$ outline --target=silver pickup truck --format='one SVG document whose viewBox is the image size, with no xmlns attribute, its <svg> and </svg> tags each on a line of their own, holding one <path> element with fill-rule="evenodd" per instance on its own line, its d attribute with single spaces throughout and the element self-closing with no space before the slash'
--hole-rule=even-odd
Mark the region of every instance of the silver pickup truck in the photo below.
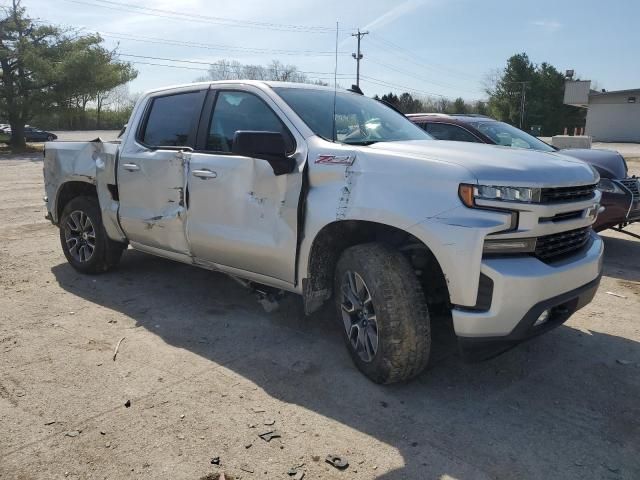
<svg viewBox="0 0 640 480">
<path fill-rule="evenodd" d="M 598 174 L 583 162 L 557 154 L 457 142 L 437 142 L 403 116 L 377 101 L 352 92 L 299 84 L 241 81 L 191 84 L 148 92 L 138 102 L 120 142 L 49 142 L 45 148 L 44 173 L 48 216 L 59 228 L 62 248 L 70 264 L 81 273 L 100 273 L 116 265 L 128 245 L 140 251 L 226 273 L 264 291 L 290 291 L 302 296 L 307 314 L 332 299 L 343 327 L 345 342 L 357 367 L 375 382 L 388 383 L 412 378 L 427 366 L 431 343 L 431 321 L 442 314 L 451 317 L 463 353 L 470 358 L 488 357 L 558 325 L 591 300 L 600 282 L 603 243 L 591 228 L 599 210 Z"/>
</svg>

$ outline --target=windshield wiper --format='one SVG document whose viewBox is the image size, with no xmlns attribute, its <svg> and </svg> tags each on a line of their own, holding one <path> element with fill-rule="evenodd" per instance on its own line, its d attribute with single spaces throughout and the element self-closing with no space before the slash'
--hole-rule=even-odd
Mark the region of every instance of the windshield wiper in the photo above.
<svg viewBox="0 0 640 480">
<path fill-rule="evenodd" d="M 379 140 L 366 140 L 368 141 L 350 142 L 342 142 L 347 145 L 362 146 L 366 146 L 371 145 L 375 143 L 379 142 Z"/>
</svg>

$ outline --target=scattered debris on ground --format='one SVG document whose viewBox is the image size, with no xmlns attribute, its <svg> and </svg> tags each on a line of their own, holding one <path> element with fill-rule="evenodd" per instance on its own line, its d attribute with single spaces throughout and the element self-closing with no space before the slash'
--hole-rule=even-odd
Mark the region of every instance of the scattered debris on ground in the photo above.
<svg viewBox="0 0 640 480">
<path fill-rule="evenodd" d="M 628 361 L 630 360 L 621 359 L 617 359 L 616 362 L 621 365 L 629 365 L 633 363 L 634 362 Z"/>
<path fill-rule="evenodd" d="M 224 472 L 220 472 L 218 473 L 210 473 L 204 476 L 200 477 L 200 479 L 198 480 L 234 480 L 234 477 Z"/>
<path fill-rule="evenodd" d="M 610 291 L 606 291 L 606 294 L 616 297 L 624 299 L 628 298 L 624 295 L 620 294 Z"/>
<path fill-rule="evenodd" d="M 271 430 L 269 431 L 268 431 L 258 435 L 259 437 L 269 443 L 272 439 L 277 438 L 281 438 L 281 434 L 276 430 Z"/>
<path fill-rule="evenodd" d="M 342 470 L 346 469 L 349 465 L 349 463 L 347 459 L 338 455 L 330 454 L 326 457 L 325 461 L 336 468 L 340 470 Z"/>
<path fill-rule="evenodd" d="M 113 357 L 113 361 L 115 361 L 121 344 L 125 337 L 122 337 L 117 343 L 114 350 Z"/>
</svg>

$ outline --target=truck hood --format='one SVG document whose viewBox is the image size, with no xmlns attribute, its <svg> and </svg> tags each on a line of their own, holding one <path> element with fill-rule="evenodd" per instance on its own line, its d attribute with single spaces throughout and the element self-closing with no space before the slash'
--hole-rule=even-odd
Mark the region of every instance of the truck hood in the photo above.
<svg viewBox="0 0 640 480">
<path fill-rule="evenodd" d="M 558 153 L 576 158 L 592 165 L 600 174 L 602 178 L 619 179 L 627 177 L 627 166 L 625 160 L 617 151 L 602 149 L 564 149 L 558 152 Z"/>
<path fill-rule="evenodd" d="M 361 147 L 363 154 L 367 150 L 394 155 L 405 156 L 449 163 L 464 167 L 472 173 L 479 183 L 501 185 L 539 187 L 554 187 L 592 184 L 598 181 L 597 173 L 587 164 L 577 159 L 554 152 L 544 152 L 491 145 L 462 142 L 427 140 L 388 142 L 376 143 L 366 147 Z"/>
</svg>

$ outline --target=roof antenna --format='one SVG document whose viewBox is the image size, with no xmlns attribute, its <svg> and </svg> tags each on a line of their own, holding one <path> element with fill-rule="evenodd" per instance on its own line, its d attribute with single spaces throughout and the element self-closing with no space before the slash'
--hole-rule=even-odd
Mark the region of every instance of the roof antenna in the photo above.
<svg viewBox="0 0 640 480">
<path fill-rule="evenodd" d="M 334 77 L 334 92 L 333 105 L 332 128 L 332 141 L 335 142 L 336 140 L 336 108 L 337 86 L 337 79 L 338 57 L 338 47 L 339 27 L 339 23 L 337 20 L 336 23 L 335 51 Z"/>
</svg>

